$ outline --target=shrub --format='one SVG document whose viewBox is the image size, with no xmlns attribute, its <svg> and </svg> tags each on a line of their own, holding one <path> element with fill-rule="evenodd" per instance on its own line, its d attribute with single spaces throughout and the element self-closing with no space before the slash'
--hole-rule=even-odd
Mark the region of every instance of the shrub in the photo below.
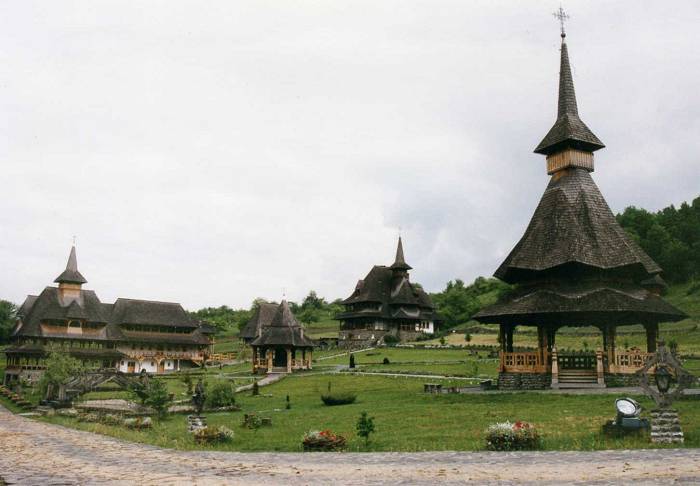
<svg viewBox="0 0 700 486">
<path fill-rule="evenodd" d="M 386 334 L 383 339 L 384 339 L 384 343 L 387 345 L 397 344 L 399 342 L 399 338 L 397 336 L 390 334 Z"/>
<path fill-rule="evenodd" d="M 167 413 L 169 405 L 172 401 L 172 397 L 168 391 L 167 386 L 163 380 L 157 379 L 147 381 L 145 388 L 146 397 L 143 401 L 144 405 L 149 406 L 155 410 L 160 418 L 163 418 Z"/>
<path fill-rule="evenodd" d="M 346 393 L 330 394 L 320 396 L 325 405 L 329 406 L 342 405 L 354 403 L 356 399 L 356 395 L 351 393 Z"/>
<path fill-rule="evenodd" d="M 193 434 L 195 442 L 202 444 L 209 444 L 232 441 L 234 435 L 233 431 L 224 426 L 208 426 L 195 430 Z"/>
<path fill-rule="evenodd" d="M 382 362 L 385 366 L 386 365 L 390 364 L 390 361 L 388 357 L 384 357 Z"/>
<path fill-rule="evenodd" d="M 531 450 L 538 449 L 541 444 L 541 438 L 535 427 L 530 423 L 518 421 L 514 423 L 507 422 L 492 424 L 486 430 L 486 449 L 496 451 Z"/>
<path fill-rule="evenodd" d="M 346 444 L 346 440 L 343 436 L 335 434 L 329 430 L 325 430 L 321 431 L 309 431 L 303 436 L 302 443 L 304 451 L 337 451 L 345 448 Z"/>
<path fill-rule="evenodd" d="M 350 354 L 349 359 L 349 367 L 350 369 L 354 369 L 355 367 L 355 359 L 354 354 Z"/>
<path fill-rule="evenodd" d="M 217 382 L 212 388 L 207 397 L 207 401 L 210 407 L 215 408 L 232 406 L 236 404 L 235 395 L 235 389 L 232 383 L 228 382 Z"/>
<path fill-rule="evenodd" d="M 367 411 L 363 411 L 360 416 L 356 425 L 356 429 L 359 436 L 363 437 L 365 440 L 365 447 L 368 443 L 370 434 L 375 431 L 373 417 L 368 417 Z"/>
<path fill-rule="evenodd" d="M 259 394 L 259 387 L 258 382 L 256 379 L 253 383 L 252 390 L 252 395 L 254 396 L 258 396 Z"/>
</svg>

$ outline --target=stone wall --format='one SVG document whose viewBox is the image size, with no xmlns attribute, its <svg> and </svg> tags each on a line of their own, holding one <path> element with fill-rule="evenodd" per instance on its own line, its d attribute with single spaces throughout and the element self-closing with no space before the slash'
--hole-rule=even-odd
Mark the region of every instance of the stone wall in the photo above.
<svg viewBox="0 0 700 486">
<path fill-rule="evenodd" d="M 626 387 L 639 386 L 639 377 L 634 374 L 626 374 L 606 373 L 604 379 L 605 377 L 605 383 L 608 388 L 622 387 Z"/>
<path fill-rule="evenodd" d="M 549 388 L 551 385 L 551 374 L 525 373 L 516 373 L 500 372 L 498 379 L 498 388 L 501 390 L 537 390 Z"/>
</svg>

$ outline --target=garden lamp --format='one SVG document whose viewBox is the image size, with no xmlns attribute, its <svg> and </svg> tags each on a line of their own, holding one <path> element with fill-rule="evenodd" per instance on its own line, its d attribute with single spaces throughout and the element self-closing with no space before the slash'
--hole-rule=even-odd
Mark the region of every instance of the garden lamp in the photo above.
<svg viewBox="0 0 700 486">
<path fill-rule="evenodd" d="M 672 376 L 671 374 L 665 366 L 657 366 L 655 373 L 655 381 L 659 392 L 663 394 L 667 393 L 670 387 Z"/>
</svg>

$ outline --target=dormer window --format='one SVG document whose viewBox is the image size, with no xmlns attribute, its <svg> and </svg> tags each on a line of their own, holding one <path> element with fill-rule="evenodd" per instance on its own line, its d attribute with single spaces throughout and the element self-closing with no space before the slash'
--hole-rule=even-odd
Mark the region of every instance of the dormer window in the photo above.
<svg viewBox="0 0 700 486">
<path fill-rule="evenodd" d="M 75 320 L 71 320 L 68 324 L 68 327 L 76 328 L 80 328 L 81 326 L 81 325 L 80 321 Z"/>
</svg>

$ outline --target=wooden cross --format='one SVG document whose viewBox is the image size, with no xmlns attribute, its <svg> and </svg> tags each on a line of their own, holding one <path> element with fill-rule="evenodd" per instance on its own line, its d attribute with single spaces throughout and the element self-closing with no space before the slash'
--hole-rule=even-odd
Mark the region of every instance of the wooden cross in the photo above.
<svg viewBox="0 0 700 486">
<path fill-rule="evenodd" d="M 566 37 L 565 28 L 565 21 L 569 19 L 570 17 L 564 11 L 562 6 L 561 5 L 557 11 L 553 13 L 553 16 L 559 20 L 561 29 L 561 33 L 562 37 Z"/>
</svg>

